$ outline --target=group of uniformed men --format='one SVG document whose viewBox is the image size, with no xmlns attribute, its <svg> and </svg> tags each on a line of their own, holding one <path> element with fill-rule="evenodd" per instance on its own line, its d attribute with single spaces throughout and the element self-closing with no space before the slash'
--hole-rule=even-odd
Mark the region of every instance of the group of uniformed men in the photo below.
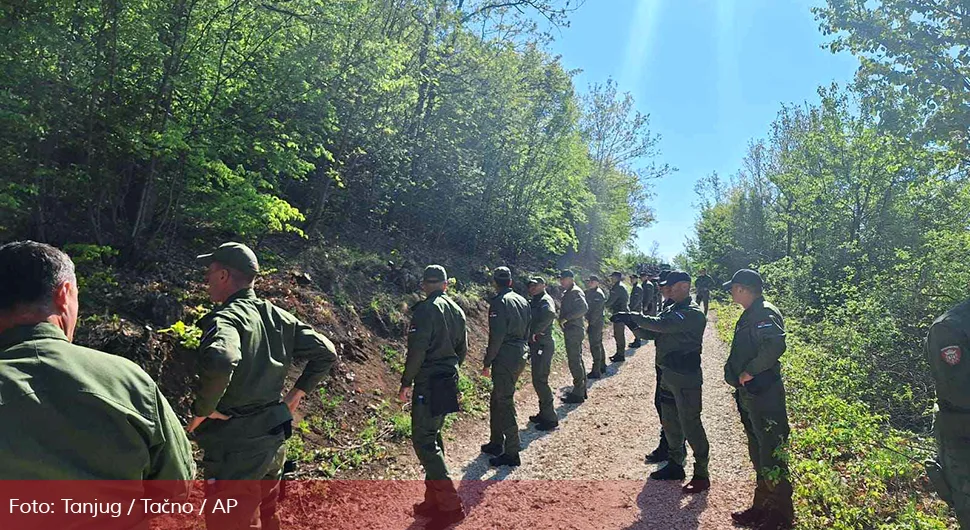
<svg viewBox="0 0 970 530">
<path fill-rule="evenodd" d="M 200 383 L 185 430 L 150 376 L 129 360 L 71 344 L 78 316 L 78 284 L 70 257 L 50 245 L 26 241 L 0 245 L 0 423 L 0 479 L 37 480 L 53 479 L 168 480 L 165 496 L 176 500 L 188 492 L 179 482 L 193 479 L 195 467 L 186 433 L 194 433 L 204 454 L 207 500 L 231 495 L 241 507 L 229 513 L 206 513 L 209 528 L 279 528 L 276 502 L 293 415 L 305 394 L 312 392 L 336 361 L 334 344 L 289 313 L 258 297 L 252 289 L 260 264 L 247 246 L 229 242 L 200 257 L 210 298 L 219 306 L 201 320 Z M 662 427 L 659 446 L 646 457 L 646 463 L 667 463 L 649 476 L 656 480 L 684 480 L 687 443 L 694 454 L 693 478 L 682 488 L 685 494 L 709 489 L 709 445 L 702 421 L 702 343 L 713 280 L 702 270 L 695 282 L 696 300 L 690 299 L 691 275 L 678 270 L 632 275 L 629 296 L 620 272 L 611 273 L 608 295 L 597 276 L 589 275 L 584 292 L 569 269 L 560 272 L 561 301 L 558 311 L 542 277 L 528 279 L 529 301 L 514 291 L 511 270 L 499 266 L 492 275 L 496 293 L 489 303 L 489 336 L 481 375 L 491 378 L 490 439 L 482 448 L 493 466 L 520 466 L 520 442 L 514 402 L 515 384 L 529 362 L 540 411 L 529 419 L 541 431 L 555 430 L 559 422 L 548 380 L 555 346 L 552 329 L 556 321 L 562 329 L 573 388 L 560 400 L 578 405 L 587 399 L 587 381 L 607 373 L 603 343 L 604 309 L 610 309 L 616 350 L 610 361 L 625 361 L 627 327 L 634 333 L 633 349 L 652 339 L 655 343 L 657 381 L 654 398 Z M 780 359 L 786 348 L 784 322 L 778 309 L 764 300 L 761 275 L 742 268 L 724 286 L 744 309 L 737 323 L 723 377 L 732 386 L 757 480 L 752 506 L 731 516 L 735 524 L 765 530 L 791 528 L 794 517 L 785 446 L 789 431 Z M 414 307 L 399 398 L 411 403 L 413 447 L 426 472 L 426 499 L 415 506 L 415 514 L 431 518 L 426 528 L 445 528 L 465 518 L 464 508 L 446 469 L 441 431 L 447 414 L 459 410 L 458 369 L 468 350 L 465 313 L 446 294 L 449 283 L 445 268 L 434 264 L 425 268 L 420 286 L 427 297 Z M 961 524 L 970 529 L 970 452 L 968 448 L 970 401 L 963 389 L 970 373 L 961 357 L 969 346 L 970 300 L 941 316 L 931 328 L 925 347 L 937 384 L 939 408 L 936 425 L 940 456 L 927 468 L 942 497 L 954 506 Z M 309 361 L 291 390 L 283 394 L 287 370 L 298 357 Z M 582 352 L 583 337 L 588 337 L 593 367 L 586 373 Z"/>
</svg>

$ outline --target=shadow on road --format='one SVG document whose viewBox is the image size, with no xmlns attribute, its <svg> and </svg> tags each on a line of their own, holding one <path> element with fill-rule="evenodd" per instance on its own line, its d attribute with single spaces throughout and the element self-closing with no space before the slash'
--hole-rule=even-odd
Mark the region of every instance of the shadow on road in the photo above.
<svg viewBox="0 0 970 530">
<path fill-rule="evenodd" d="M 641 492 L 637 497 L 637 506 L 640 510 L 639 519 L 623 530 L 645 530 L 649 529 L 676 530 L 695 530 L 700 527 L 699 516 L 706 509 L 708 502 L 708 491 L 693 495 L 686 495 L 681 492 L 681 483 L 652 480 L 647 480 Z"/>
</svg>

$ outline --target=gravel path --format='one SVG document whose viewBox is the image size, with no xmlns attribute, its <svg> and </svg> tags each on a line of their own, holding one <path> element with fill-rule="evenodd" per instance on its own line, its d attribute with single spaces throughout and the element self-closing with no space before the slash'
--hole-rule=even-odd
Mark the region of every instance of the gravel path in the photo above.
<svg viewBox="0 0 970 530">
<path fill-rule="evenodd" d="M 705 332 L 702 365 L 705 377 L 703 421 L 711 443 L 711 491 L 695 496 L 681 495 L 680 484 L 651 481 L 646 478 L 657 467 L 643 463 L 644 455 L 656 445 L 660 425 L 653 405 L 655 352 L 653 344 L 628 352 L 626 363 L 610 365 L 607 378 L 591 382 L 588 400 L 580 406 L 556 403 L 561 427 L 550 433 L 542 433 L 527 425 L 528 416 L 537 413 L 537 402 L 531 384 L 524 384 L 516 396 L 523 448 L 521 468 L 489 469 L 486 455 L 479 454 L 479 446 L 488 441 L 487 421 L 464 426 L 456 439 L 446 440 L 447 462 L 470 514 L 458 528 L 655 528 L 659 529 L 732 528 L 729 512 L 745 507 L 752 495 L 754 479 L 748 460 L 744 436 L 729 386 L 722 382 L 723 364 L 728 354 L 726 346 L 716 337 L 712 321 Z M 550 379 L 554 388 L 569 389 L 570 377 L 564 361 L 556 365 Z M 406 466 L 406 478 L 420 479 L 424 476 L 415 461 Z M 607 352 L 612 350 L 612 332 L 608 329 Z"/>
</svg>

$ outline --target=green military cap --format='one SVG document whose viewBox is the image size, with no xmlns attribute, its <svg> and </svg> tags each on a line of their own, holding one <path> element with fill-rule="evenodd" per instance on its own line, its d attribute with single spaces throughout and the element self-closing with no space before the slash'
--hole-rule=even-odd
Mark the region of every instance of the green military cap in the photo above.
<svg viewBox="0 0 970 530">
<path fill-rule="evenodd" d="M 726 289 L 730 289 L 733 284 L 739 284 L 744 286 L 757 288 L 759 289 L 763 288 L 763 279 L 759 273 L 750 269 L 740 269 L 735 273 L 730 281 L 724 283 L 723 286 Z"/>
<path fill-rule="evenodd" d="M 498 280 L 511 280 L 512 276 L 511 272 L 509 268 L 502 266 L 504 267 L 499 267 L 494 270 L 493 275 L 493 279 Z"/>
<path fill-rule="evenodd" d="M 530 277 L 527 283 L 529 285 L 545 285 L 546 283 L 545 279 L 540 276 L 534 276 Z"/>
<path fill-rule="evenodd" d="M 438 283 L 447 281 L 447 274 L 445 268 L 439 265 L 429 265 L 424 270 L 422 277 L 422 281 L 430 283 Z"/>
<path fill-rule="evenodd" d="M 618 271 L 615 271 L 611 273 L 611 277 L 622 278 L 623 276 L 623 274 L 622 273 Z"/>
<path fill-rule="evenodd" d="M 591 274 L 587 279 L 587 281 L 594 281 L 598 282 L 601 281 L 599 277 L 600 276 L 594 275 L 596 274 Z"/>
<path fill-rule="evenodd" d="M 671 286 L 678 283 L 683 282 L 690 282 L 691 278 L 689 274 L 683 271 L 670 271 L 666 276 L 661 282 L 660 285 L 665 286 Z"/>
<path fill-rule="evenodd" d="M 566 269 L 561 271 L 559 277 L 562 278 L 574 278 L 574 273 L 572 270 Z"/>
<path fill-rule="evenodd" d="M 259 272 L 259 266 L 257 258 L 254 252 L 247 246 L 243 244 L 235 242 L 227 242 L 219 246 L 214 252 L 206 254 L 198 255 L 197 259 L 208 265 L 214 262 L 217 262 L 225 266 L 238 271 L 255 275 Z"/>
</svg>

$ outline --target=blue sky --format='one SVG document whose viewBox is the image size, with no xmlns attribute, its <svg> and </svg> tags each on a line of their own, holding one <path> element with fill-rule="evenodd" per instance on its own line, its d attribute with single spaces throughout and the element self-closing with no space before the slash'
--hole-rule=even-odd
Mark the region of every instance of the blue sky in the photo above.
<svg viewBox="0 0 970 530">
<path fill-rule="evenodd" d="M 669 259 L 682 250 L 686 237 L 691 236 L 696 215 L 691 205 L 695 201 L 694 182 L 715 170 L 724 178 L 736 173 L 750 141 L 765 136 L 782 103 L 816 102 L 818 85 L 850 82 L 859 62 L 849 54 L 835 55 L 819 46 L 826 41 L 809 9 L 818 2 L 810 0 L 588 0 L 571 18 L 571 26 L 557 33 L 551 51 L 562 56 L 564 67 L 583 70 L 574 80 L 581 92 L 591 83 L 613 78 L 622 92 L 632 92 L 640 111 L 650 114 L 652 131 L 661 135 L 662 160 L 680 170 L 655 184 L 652 204 L 658 222 L 638 234 L 638 245 L 647 252 L 656 240 L 661 254 Z"/>
</svg>

